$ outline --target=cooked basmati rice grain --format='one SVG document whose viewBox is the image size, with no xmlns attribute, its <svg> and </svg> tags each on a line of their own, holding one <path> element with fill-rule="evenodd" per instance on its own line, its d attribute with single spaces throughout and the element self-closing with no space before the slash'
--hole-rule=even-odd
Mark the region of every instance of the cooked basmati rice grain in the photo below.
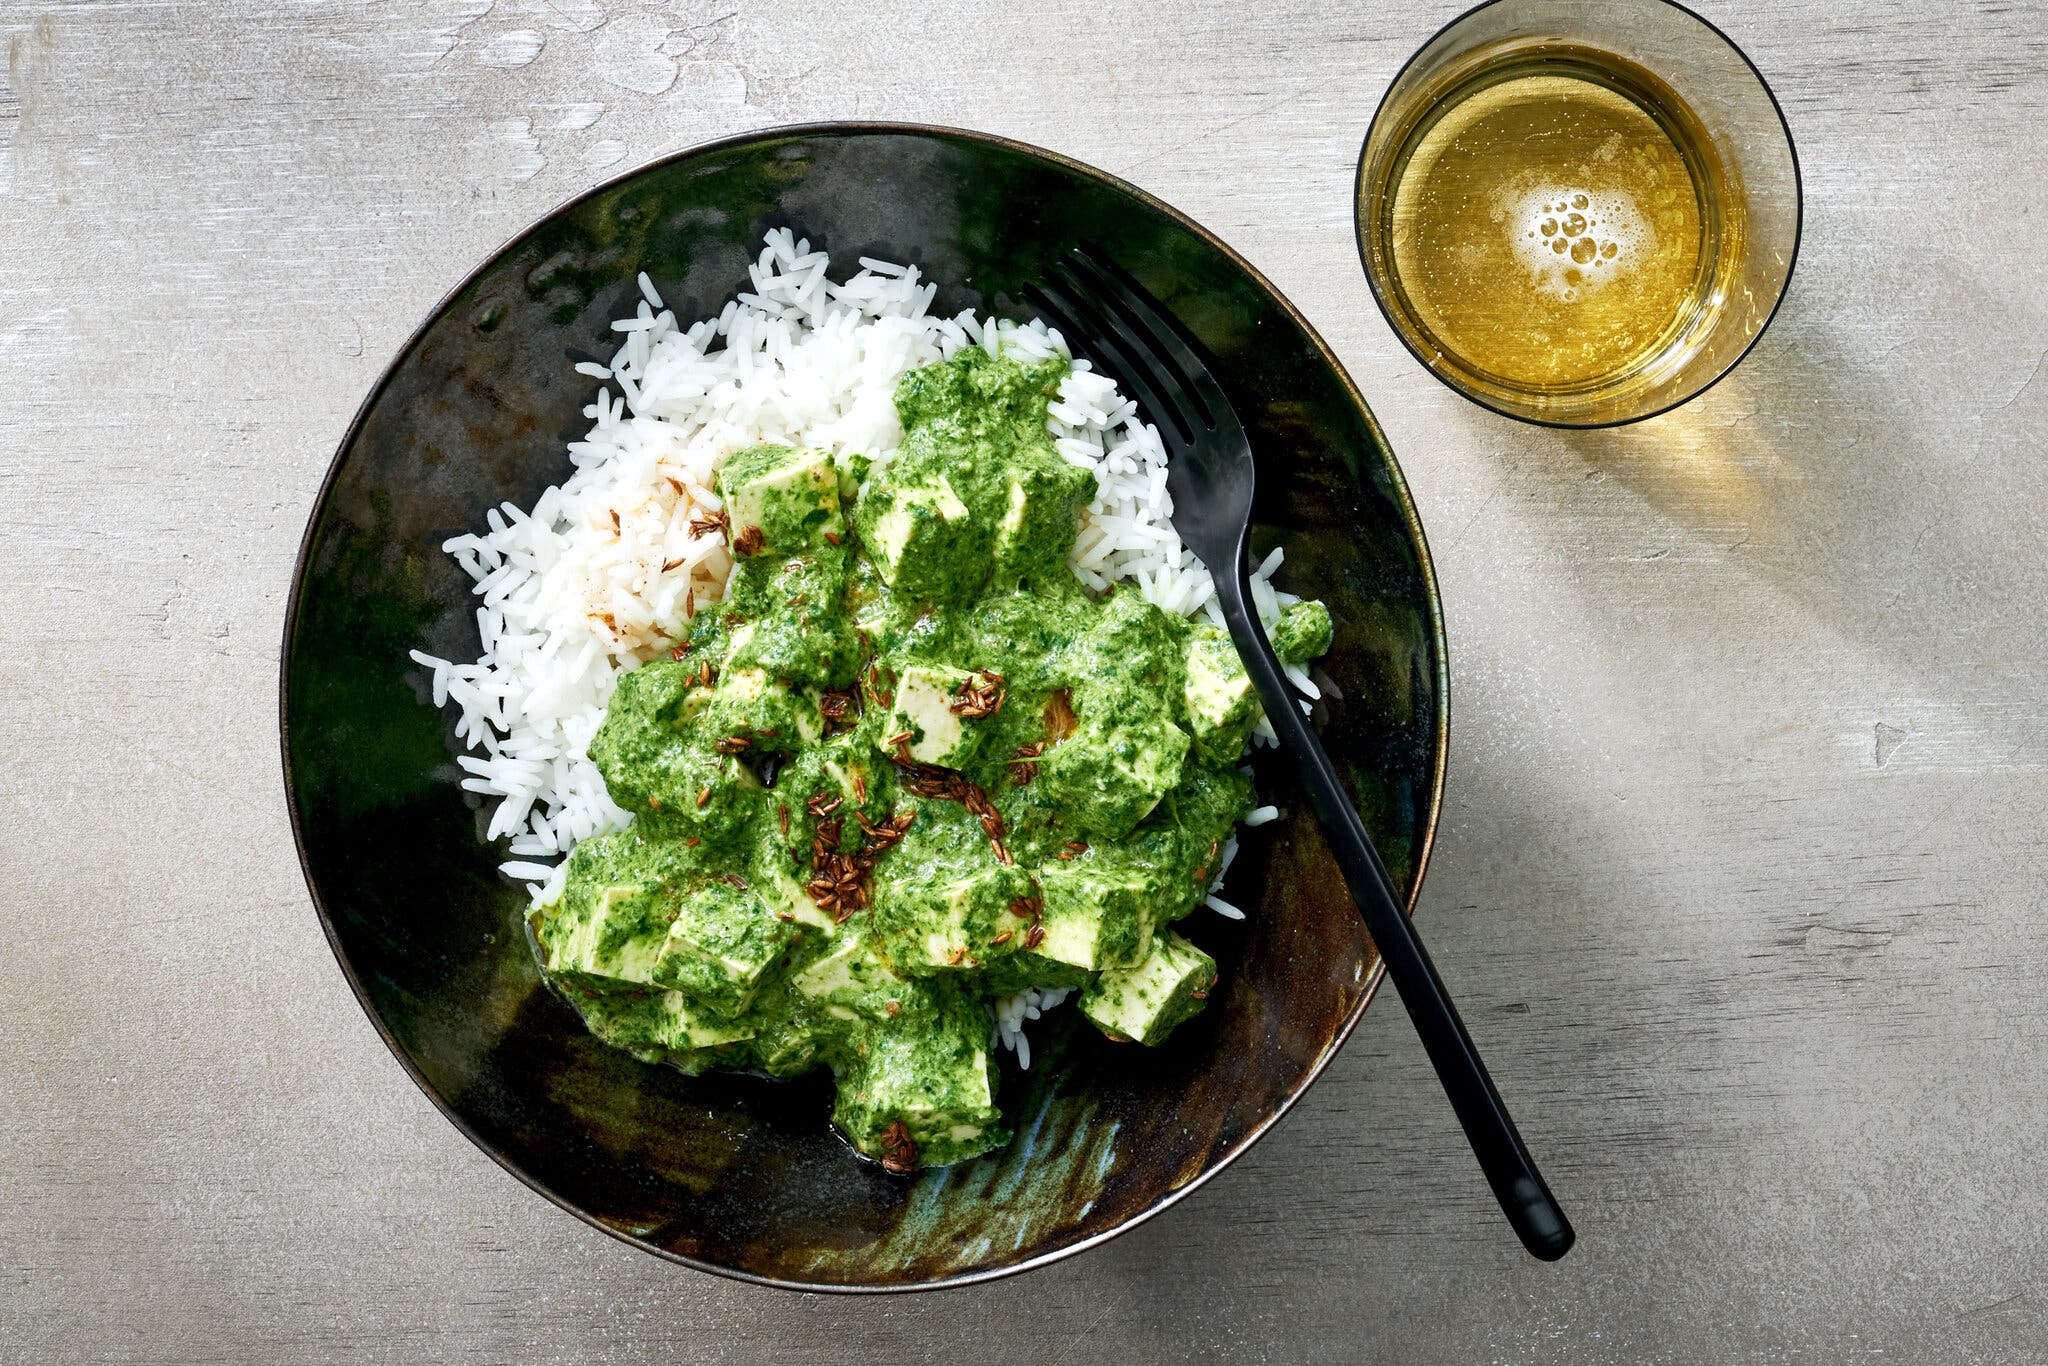
<svg viewBox="0 0 2048 1366">
<path fill-rule="evenodd" d="M 1216 895 L 1212 894 L 1205 898 L 1204 905 L 1231 920 L 1246 920 L 1245 912 Z"/>
</svg>

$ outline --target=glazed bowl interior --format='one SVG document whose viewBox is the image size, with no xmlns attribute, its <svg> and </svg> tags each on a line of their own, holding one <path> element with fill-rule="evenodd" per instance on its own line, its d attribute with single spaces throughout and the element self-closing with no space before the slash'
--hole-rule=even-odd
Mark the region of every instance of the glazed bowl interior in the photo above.
<svg viewBox="0 0 2048 1366">
<path fill-rule="evenodd" d="M 1315 721 L 1411 905 L 1439 808 L 1446 708 L 1443 633 L 1422 534 L 1392 454 L 1347 376 L 1287 302 L 1219 241 L 1161 203 L 1082 165 L 1010 142 L 945 130 L 863 124 L 772 130 L 684 152 L 613 182 L 560 209 L 490 259 L 435 312 L 378 383 L 343 442 L 309 525 L 286 624 L 281 700 L 286 787 L 309 886 L 343 970 L 393 1052 L 450 1120 L 509 1171 L 581 1218 L 649 1250 L 707 1270 L 809 1289 L 897 1289 L 958 1282 L 1020 1269 L 1105 1239 L 1168 1204 L 1233 1159 L 1296 1099 L 1354 1026 L 1378 977 L 1369 942 L 1285 763 L 1266 750 L 1255 762 L 1260 793 L 1286 814 L 1246 836 L 1225 894 L 1249 913 L 1240 923 L 1201 910 L 1181 928 L 1218 959 L 1223 975 L 1207 1010 L 1154 1051 L 1110 1044 L 1067 1009 L 1033 1025 L 1033 1067 L 1005 1067 L 1000 1103 L 1018 1135 L 1008 1147 L 958 1166 L 899 1177 L 856 1155 L 828 1124 L 829 1077 L 782 1083 L 734 1073 L 689 1077 L 601 1045 L 543 984 L 522 932 L 523 890 L 498 875 L 479 799 L 460 790 L 450 716 L 434 710 L 409 649 L 466 661 L 480 652 L 470 581 L 438 547 L 506 500 L 524 506 L 570 471 L 563 444 L 582 435 L 593 384 L 572 366 L 611 356 L 610 319 L 631 311 L 645 270 L 684 321 L 713 312 L 740 286 L 766 229 L 787 225 L 849 266 L 860 255 L 919 263 L 942 287 L 936 307 L 1023 315 L 1017 294 L 1053 256 L 1086 239 L 1134 272 L 1210 347 L 1260 458 L 1254 551 L 1287 548 L 1281 586 L 1326 600 L 1338 625 Z"/>
</svg>

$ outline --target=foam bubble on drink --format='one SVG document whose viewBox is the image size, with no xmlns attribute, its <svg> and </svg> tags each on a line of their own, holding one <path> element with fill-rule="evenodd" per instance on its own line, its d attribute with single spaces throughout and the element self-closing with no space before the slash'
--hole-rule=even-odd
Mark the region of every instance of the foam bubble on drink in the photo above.
<svg viewBox="0 0 2048 1366">
<path fill-rule="evenodd" d="M 1571 303 L 1625 274 L 1634 259 L 1655 249 L 1655 232 L 1629 199 L 1550 184 L 1521 194 L 1506 217 L 1514 238 L 1516 256 L 1543 292 Z"/>
</svg>

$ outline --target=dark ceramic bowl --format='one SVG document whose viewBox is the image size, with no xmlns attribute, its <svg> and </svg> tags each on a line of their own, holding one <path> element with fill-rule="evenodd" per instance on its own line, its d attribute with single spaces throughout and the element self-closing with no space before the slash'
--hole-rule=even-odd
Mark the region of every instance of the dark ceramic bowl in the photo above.
<svg viewBox="0 0 2048 1366">
<path fill-rule="evenodd" d="M 1380 976 L 1370 944 L 1284 760 L 1260 759 L 1259 790 L 1287 816 L 1246 836 L 1227 894 L 1250 913 L 1241 924 L 1200 912 L 1185 925 L 1223 968 L 1210 1008 L 1155 1051 L 1109 1044 L 1068 1009 L 1034 1025 L 1032 1070 L 1005 1069 L 1000 1103 L 1018 1132 L 1011 1146 L 968 1163 L 899 1177 L 858 1156 L 830 1128 L 828 1079 L 779 1083 L 739 1074 L 688 1077 L 600 1045 L 543 985 L 521 930 L 522 890 L 497 875 L 478 800 L 459 789 L 450 717 L 433 709 L 407 649 L 471 660 L 479 648 L 469 580 L 437 547 L 505 499 L 524 506 L 569 471 L 563 443 L 581 434 L 592 385 L 572 365 L 608 355 L 645 269 L 683 319 L 714 312 L 739 284 L 766 228 L 787 224 L 846 263 L 863 254 L 919 263 L 943 286 L 938 306 L 1018 313 L 1017 290 L 1078 239 L 1092 240 L 1133 272 L 1209 345 L 1262 462 L 1254 548 L 1287 547 L 1284 585 L 1327 600 L 1338 626 L 1318 723 L 1399 886 L 1418 888 L 1438 811 L 1445 755 L 1446 657 L 1439 607 L 1421 529 L 1398 467 L 1366 405 L 1323 342 L 1269 283 L 1214 236 L 1158 200 L 1076 161 L 987 136 L 931 128 L 840 123 L 769 131 L 698 147 L 622 177 L 558 210 L 492 257 L 434 312 L 377 384 L 344 439 L 310 519 L 288 612 L 281 679 L 282 760 L 306 880 L 344 973 L 397 1058 L 453 1123 L 510 1172 L 575 1215 L 637 1246 L 703 1270 L 804 1289 L 901 1289 L 972 1281 L 1047 1262 L 1113 1236 L 1176 1201 L 1242 1153 L 1299 1097 L 1357 1023 Z"/>
</svg>

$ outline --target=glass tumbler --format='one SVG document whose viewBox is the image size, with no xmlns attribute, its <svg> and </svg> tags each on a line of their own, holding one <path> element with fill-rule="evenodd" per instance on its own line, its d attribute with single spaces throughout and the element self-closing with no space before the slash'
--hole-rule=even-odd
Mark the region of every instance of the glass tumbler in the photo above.
<svg viewBox="0 0 2048 1366">
<path fill-rule="evenodd" d="M 1778 104 L 1752 62 L 1713 25 L 1671 0 L 1491 0 L 1453 20 L 1408 61 L 1388 89 L 1369 128 L 1358 164 L 1355 205 L 1358 246 L 1376 300 L 1397 335 L 1445 384 L 1507 417 L 1559 427 L 1600 427 L 1641 420 L 1688 401 L 1730 371 L 1762 335 L 1790 280 L 1801 230 L 1801 194 L 1796 152 Z"/>
</svg>

